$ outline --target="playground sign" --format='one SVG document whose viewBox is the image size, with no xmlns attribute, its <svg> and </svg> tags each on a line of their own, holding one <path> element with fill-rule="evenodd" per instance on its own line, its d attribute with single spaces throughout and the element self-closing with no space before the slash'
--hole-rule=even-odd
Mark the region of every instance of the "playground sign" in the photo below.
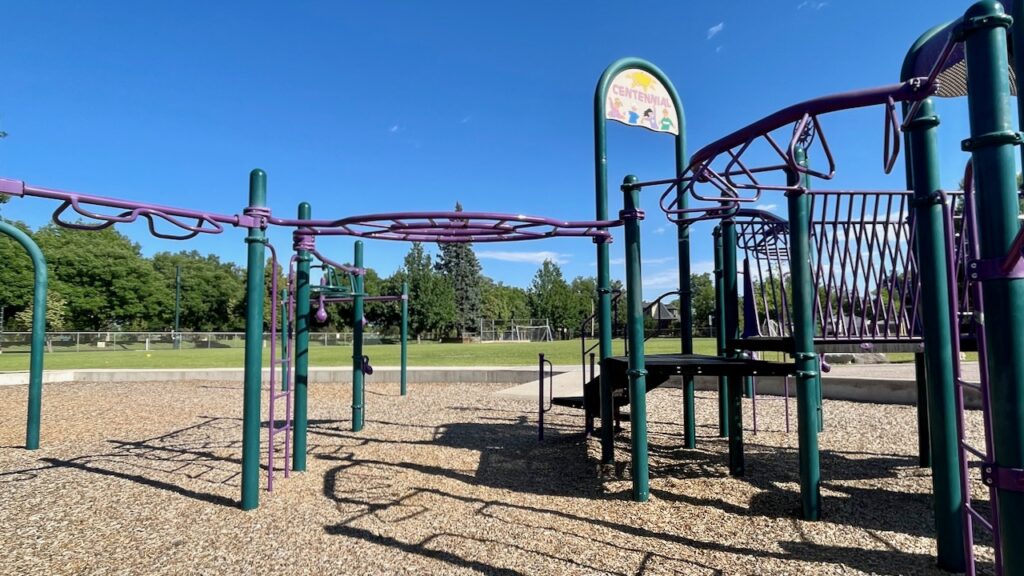
<svg viewBox="0 0 1024 576">
<path fill-rule="evenodd" d="M 627 125 L 643 127 L 656 132 L 662 132 L 679 135 L 677 112 L 667 89 L 655 76 L 641 69 L 628 68 L 615 75 L 606 93 L 606 119 L 614 120 Z"/>
</svg>

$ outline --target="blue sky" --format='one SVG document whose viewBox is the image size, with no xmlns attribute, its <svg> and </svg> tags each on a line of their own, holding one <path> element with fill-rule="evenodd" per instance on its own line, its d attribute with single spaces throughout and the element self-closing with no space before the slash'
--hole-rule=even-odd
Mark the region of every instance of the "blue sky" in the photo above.
<svg viewBox="0 0 1024 576">
<path fill-rule="evenodd" d="M 905 49 L 928 27 L 959 16 L 970 3 L 956 0 L 909 0 L 895 4 L 880 0 L 760 0 L 756 2 L 407 2 L 6 2 L 0 5 L 3 87 L 0 91 L 0 128 L 10 135 L 0 142 L 0 175 L 43 186 L 235 214 L 245 205 L 248 171 L 257 166 L 269 172 L 269 203 L 275 214 L 293 216 L 298 201 L 311 201 L 316 217 L 337 217 L 370 212 L 451 209 L 458 200 L 468 210 L 526 213 L 569 219 L 592 219 L 594 212 L 592 101 L 596 81 L 607 64 L 625 55 L 650 59 L 669 75 L 684 101 L 689 151 L 791 103 L 824 94 L 896 82 Z M 892 177 L 881 174 L 882 110 L 828 117 L 826 128 L 840 165 L 835 187 L 902 188 L 901 161 Z M 588 240 L 561 239 L 526 243 L 476 245 L 486 275 L 526 287 L 543 257 L 557 260 L 567 278 L 594 274 L 594 247 Z M 609 181 L 616 184 L 629 172 L 648 180 L 672 176 L 672 137 L 618 125 L 609 125 Z M 654 191 L 644 195 L 645 296 L 653 296 L 676 285 L 674 234 L 659 210 Z M 238 262 L 245 260 L 242 230 L 183 243 L 155 240 L 140 224 L 120 227 L 149 253 L 192 248 Z M 944 182 L 955 187 L 965 157 L 958 149 L 967 128 L 963 102 L 943 102 Z M 395 270 L 409 247 L 405 243 L 369 242 L 365 261 L 386 276 Z M 46 200 L 14 200 L 3 208 L 4 216 L 41 226 L 55 206 Z M 710 271 L 710 227 L 693 229 L 694 270 Z M 351 239 L 321 239 L 322 250 L 345 260 L 351 252 Z M 764 197 L 760 205 L 783 212 L 784 197 Z M 288 247 L 290 234 L 276 230 L 271 237 L 280 248 Z M 613 263 L 621 258 L 621 241 L 613 245 Z M 620 200 L 613 189 L 611 205 L 616 211 Z"/>
</svg>

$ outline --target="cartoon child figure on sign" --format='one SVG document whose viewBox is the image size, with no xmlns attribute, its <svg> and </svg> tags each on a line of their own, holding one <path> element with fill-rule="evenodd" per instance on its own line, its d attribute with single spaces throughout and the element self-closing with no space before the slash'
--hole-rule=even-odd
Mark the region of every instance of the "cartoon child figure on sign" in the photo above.
<svg viewBox="0 0 1024 576">
<path fill-rule="evenodd" d="M 665 131 L 671 131 L 674 127 L 674 123 L 669 116 L 669 112 L 667 109 L 663 109 L 662 116 L 660 123 L 660 130 Z"/>
<path fill-rule="evenodd" d="M 622 103 L 620 99 L 616 98 L 613 100 L 609 97 L 609 105 L 608 116 L 615 119 L 621 120 L 625 118 L 625 115 L 621 109 Z"/>
<path fill-rule="evenodd" d="M 652 130 L 657 130 L 657 122 L 654 111 L 649 108 L 644 111 L 643 116 L 643 123 Z"/>
<path fill-rule="evenodd" d="M 637 124 L 640 116 L 635 107 L 631 107 L 631 108 L 628 114 L 628 124 Z"/>
</svg>

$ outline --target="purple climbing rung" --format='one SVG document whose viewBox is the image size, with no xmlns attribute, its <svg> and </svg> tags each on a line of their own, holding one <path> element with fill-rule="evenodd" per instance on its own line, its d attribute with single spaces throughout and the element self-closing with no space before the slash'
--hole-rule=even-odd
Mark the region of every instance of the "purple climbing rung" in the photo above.
<svg viewBox="0 0 1024 576">
<path fill-rule="evenodd" d="M 993 527 L 990 521 L 982 514 L 969 505 L 968 504 L 965 508 L 974 520 L 978 522 L 984 527 L 991 532 L 993 531 Z"/>
<path fill-rule="evenodd" d="M 983 452 L 971 446 L 965 442 L 961 442 L 961 447 L 967 451 L 974 455 L 983 461 L 988 459 L 988 456 Z M 979 463 L 979 468 L 982 464 Z"/>
<path fill-rule="evenodd" d="M 278 433 L 287 431 L 291 429 L 291 427 L 287 425 L 285 426 L 279 427 L 271 426 L 270 429 L 270 433 L 275 435 Z"/>
<path fill-rule="evenodd" d="M 980 392 L 982 388 L 981 387 L 980 383 L 976 383 L 958 379 L 957 384 L 962 387 L 972 389 Z"/>
<path fill-rule="evenodd" d="M 272 395 L 272 399 L 275 400 L 289 396 L 289 392 L 283 392 L 276 394 Z"/>
</svg>

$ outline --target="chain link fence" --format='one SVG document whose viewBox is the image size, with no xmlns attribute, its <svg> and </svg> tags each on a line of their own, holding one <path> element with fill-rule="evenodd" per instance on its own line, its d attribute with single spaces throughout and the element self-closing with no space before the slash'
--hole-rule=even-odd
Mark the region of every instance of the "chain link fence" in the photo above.
<svg viewBox="0 0 1024 576">
<path fill-rule="evenodd" d="M 243 348 L 245 344 L 245 332 L 184 332 L 177 334 L 170 332 L 47 332 L 47 350 L 53 352 L 136 351 L 174 350 L 176 338 L 180 338 L 180 350 Z M 2 332 L 0 336 L 0 352 L 29 352 L 31 341 L 31 332 Z M 352 346 L 352 332 L 312 332 L 310 336 L 310 346 Z M 364 333 L 364 344 L 380 344 L 397 343 L 397 339 L 386 338 L 376 333 Z M 263 333 L 263 343 L 265 347 L 269 345 L 270 333 Z"/>
</svg>

